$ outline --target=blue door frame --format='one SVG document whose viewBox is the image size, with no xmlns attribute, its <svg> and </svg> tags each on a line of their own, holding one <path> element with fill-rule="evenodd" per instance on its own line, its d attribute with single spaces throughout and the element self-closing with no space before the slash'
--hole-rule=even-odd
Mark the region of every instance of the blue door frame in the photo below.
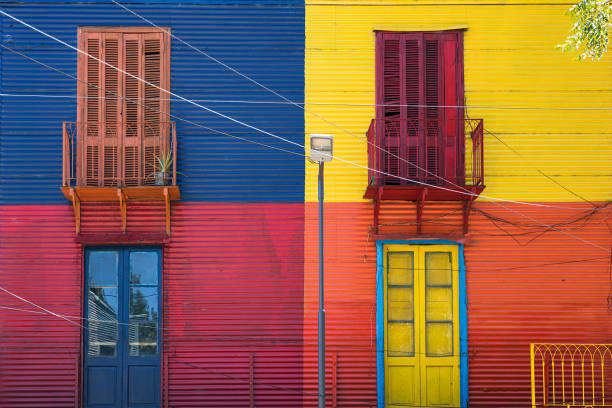
<svg viewBox="0 0 612 408">
<path fill-rule="evenodd" d="M 385 408 L 385 366 L 384 349 L 385 345 L 384 332 L 384 306 L 383 301 L 384 297 L 383 272 L 383 249 L 384 245 L 454 245 L 458 246 L 459 285 L 459 314 L 460 336 L 460 393 L 461 407 L 468 407 L 468 369 L 467 346 L 467 309 L 466 286 L 466 273 L 463 249 L 463 244 L 452 241 L 437 239 L 421 239 L 419 240 L 380 240 L 376 242 L 377 252 L 376 297 L 377 301 L 376 316 L 377 367 L 377 408 Z"/>
<path fill-rule="evenodd" d="M 129 247 L 106 246 L 102 247 L 89 247 L 85 248 L 84 285 L 84 371 L 83 406 L 91 408 L 159 408 L 161 398 L 161 270 L 162 252 L 159 247 L 139 246 Z M 115 314 L 117 323 L 107 323 L 114 320 Z"/>
</svg>

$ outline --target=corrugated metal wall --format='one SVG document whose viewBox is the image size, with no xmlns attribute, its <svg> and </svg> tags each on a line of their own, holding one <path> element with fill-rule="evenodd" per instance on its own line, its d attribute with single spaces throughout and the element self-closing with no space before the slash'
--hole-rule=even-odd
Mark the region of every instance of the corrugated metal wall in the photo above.
<svg viewBox="0 0 612 408">
<path fill-rule="evenodd" d="M 597 110 L 603 106 L 612 106 L 612 53 L 608 54 L 598 62 L 578 61 L 554 48 L 567 36 L 572 23 L 566 12 L 572 2 L 564 4 L 554 1 L 423 0 L 400 2 L 393 0 L 307 0 L 306 5 L 305 96 L 309 109 L 351 133 L 347 133 L 309 114 L 305 115 L 306 133 L 333 133 L 335 137 L 335 154 L 365 166 L 367 162 L 365 135 L 374 113 L 375 93 L 374 30 L 419 31 L 464 28 L 464 62 L 466 117 L 484 119 L 486 195 L 514 200 L 545 201 L 574 201 L 576 197 L 538 173 L 538 168 L 582 196 L 594 201 L 611 200 L 612 175 L 609 170 L 612 159 L 612 146 L 609 142 L 612 111 Z M 326 197 L 327 201 L 346 202 L 361 201 L 367 180 L 367 170 L 337 161 L 326 166 Z M 307 166 L 306 201 L 316 201 L 316 166 Z M 548 110 L 547 107 L 566 108 L 597 108 L 593 110 Z M 536 109 L 503 109 L 523 106 Z M 517 154 L 495 138 L 514 148 Z"/>
<path fill-rule="evenodd" d="M 471 217 L 470 230 L 465 245 L 468 327 L 469 406 L 494 407 L 525 406 L 530 404 L 529 342 L 612 343 L 612 321 L 606 303 L 610 285 L 610 257 L 606 250 L 610 244 L 610 232 L 604 221 L 611 215 L 609 208 L 584 219 L 557 227 L 576 238 L 546 228 L 514 212 L 518 212 L 549 225 L 576 220 L 589 212 L 571 209 L 577 203 L 553 204 L 567 209 L 551 209 L 504 204 L 507 209 L 493 203 L 476 203 Z M 328 377 L 327 386 L 328 403 L 339 407 L 376 406 L 376 248 L 371 234 L 372 206 L 368 203 L 329 203 L 325 207 L 326 293 Z M 305 266 L 304 291 L 304 385 L 306 393 L 317 393 L 316 343 L 318 261 L 318 206 L 310 203 L 306 208 Z M 441 231 L 461 230 L 461 218 L 457 216 L 457 204 L 425 205 L 423 233 L 444 237 Z M 416 216 L 413 204 L 394 202 L 384 207 L 381 218 L 381 233 L 395 233 L 414 234 Z M 521 225 L 517 227 L 489 219 L 483 212 L 490 216 L 499 217 Z M 332 354 L 336 355 L 336 380 L 331 372 Z M 316 399 L 305 396 L 305 406 L 316 407 Z M 580 239 L 588 241 L 605 249 L 584 243 Z"/>
<path fill-rule="evenodd" d="M 287 407 L 299 405 L 302 397 L 303 233 L 304 160 L 298 156 L 238 141 L 177 121 L 181 201 L 172 205 L 172 237 L 164 246 L 164 401 L 172 407 L 269 406 Z M 81 316 L 81 247 L 75 236 L 73 210 L 60 191 L 62 122 L 76 120 L 75 100 L 4 96 L 0 100 L 0 263 L 0 285 L 59 314 Z M 303 101 L 304 79 L 304 7 L 302 1 L 135 1 L 127 6 L 162 26 L 166 26 L 186 41 L 297 102 Z M 0 315 L 0 407 L 67 407 L 79 402 L 80 329 L 54 317 L 1 308 Z M 171 54 L 172 91 L 233 117 L 296 142 L 303 143 L 303 111 L 278 102 L 278 98 L 173 40 Z M 76 46 L 77 26 L 133 26 L 147 24 L 108 1 L 58 2 L 43 0 L 36 2 L 1 2 L 0 8 Z M 3 93 L 75 96 L 76 82 L 2 49 L 0 87 Z M 65 72 L 76 74 L 76 53 L 2 16 L 2 43 Z M 172 101 L 172 115 L 231 134 L 292 151 L 298 148 L 215 116 L 186 103 Z M 81 232 L 88 235 L 120 232 L 119 204 L 83 204 Z M 128 203 L 127 228 L 130 234 L 163 232 L 164 206 L 150 203 Z M 34 307 L 0 292 L 0 306 L 30 310 Z"/>
<path fill-rule="evenodd" d="M 176 35 L 247 75 L 297 102 L 303 101 L 304 83 L 304 5 L 299 1 L 263 2 L 172 1 L 149 4 L 129 3 L 130 8 L 160 25 L 170 27 Z M 183 200 L 298 202 L 303 200 L 304 162 L 300 157 L 223 136 L 176 119 L 170 119 L 176 121 L 179 147 L 178 170 L 185 175 L 179 177 Z M 15 98 L 9 96 L 0 98 L 0 113 L 2 153 L 0 157 L 0 203 L 61 203 L 64 199 L 58 189 L 61 178 L 62 121 L 76 121 L 76 105 L 74 99 Z M 201 104 L 298 143 L 303 143 L 303 112 L 290 105 L 259 102 L 280 102 L 278 98 L 173 39 L 171 61 L 171 91 L 188 98 L 202 100 Z M 86 2 L 0 3 L 3 10 L 75 46 L 78 26 L 139 26 L 147 24 L 111 2 L 85 1 Z M 0 85 L 3 93 L 29 94 L 76 95 L 75 81 L 2 49 Z M 76 76 L 76 52 L 3 16 L 2 25 L 2 44 Z M 297 151 L 296 147 L 226 120 L 187 103 L 173 101 L 171 115 L 214 129 L 292 151 Z"/>
<path fill-rule="evenodd" d="M 163 292 L 164 296 L 164 355 L 168 364 L 166 400 L 171 407 L 221 407 L 252 406 L 285 407 L 300 405 L 302 389 L 303 208 L 303 204 L 229 204 L 179 203 L 173 207 L 173 237 L 164 248 Z M 0 240 L 1 286 L 56 313 L 79 317 L 81 313 L 81 246 L 75 242 L 72 212 L 68 205 L 48 206 L 2 206 L 0 217 L 3 231 Z M 71 407 L 78 395 L 78 373 L 80 349 L 80 328 L 53 316 L 0 308 L 0 354 L 1 370 L 0 407 Z M 116 231 L 121 227 L 117 209 L 105 204 L 86 209 L 82 227 L 86 233 Z M 142 205 L 127 209 L 133 214 L 127 219 L 130 232 L 147 232 L 163 229 L 163 207 Z M 0 306 L 37 311 L 34 307 L 4 293 L 0 293 Z"/>
</svg>

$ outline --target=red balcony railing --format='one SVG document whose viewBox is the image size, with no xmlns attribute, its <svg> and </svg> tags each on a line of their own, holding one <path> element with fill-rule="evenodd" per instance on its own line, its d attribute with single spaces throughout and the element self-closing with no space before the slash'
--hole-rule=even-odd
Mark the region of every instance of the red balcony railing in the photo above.
<svg viewBox="0 0 612 408">
<path fill-rule="evenodd" d="M 170 122 L 166 123 L 153 123 L 139 122 L 118 124 L 114 123 L 99 123 L 63 122 L 63 187 L 128 187 L 159 186 L 176 186 L 177 145 L 175 124 Z M 165 172 L 160 168 L 160 160 L 169 164 Z"/>
<path fill-rule="evenodd" d="M 369 169 L 368 189 L 391 186 L 417 187 L 422 186 L 441 186 L 460 191 L 467 187 L 484 187 L 483 166 L 483 119 L 447 120 L 427 119 L 421 120 L 373 119 L 367 132 Z M 373 192 L 367 191 L 366 198 Z"/>
</svg>

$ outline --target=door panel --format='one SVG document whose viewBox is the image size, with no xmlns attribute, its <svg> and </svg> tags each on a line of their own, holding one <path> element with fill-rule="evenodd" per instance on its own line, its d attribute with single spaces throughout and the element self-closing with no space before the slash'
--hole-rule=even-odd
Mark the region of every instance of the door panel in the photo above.
<svg viewBox="0 0 612 408">
<path fill-rule="evenodd" d="M 410 405 L 427 405 L 456 406 L 460 405 L 459 361 L 458 252 L 455 246 L 424 245 L 420 246 L 390 245 L 384 247 L 385 336 L 386 340 L 385 361 L 386 407 L 396 407 Z"/>
<path fill-rule="evenodd" d="M 90 248 L 86 250 L 86 283 L 87 301 L 85 307 L 86 320 L 85 343 L 87 354 L 85 365 L 85 406 L 95 408 L 152 408 L 160 406 L 160 337 L 158 333 L 160 318 L 160 301 L 161 251 L 155 248 L 126 248 Z"/>
</svg>

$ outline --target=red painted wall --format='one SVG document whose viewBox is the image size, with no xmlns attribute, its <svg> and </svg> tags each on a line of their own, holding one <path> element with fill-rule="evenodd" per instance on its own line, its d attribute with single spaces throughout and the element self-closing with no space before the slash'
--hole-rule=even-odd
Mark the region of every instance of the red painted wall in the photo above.
<svg viewBox="0 0 612 408">
<path fill-rule="evenodd" d="M 173 205 L 171 240 L 164 247 L 164 354 L 167 365 L 166 399 L 171 407 L 196 407 L 249 406 L 252 398 L 254 406 L 299 406 L 302 390 L 302 372 L 303 214 L 303 205 L 178 203 Z M 52 206 L 5 206 L 1 208 L 0 281 L 5 288 L 59 314 L 79 317 L 81 313 L 81 247 L 75 240 L 73 215 L 70 205 Z M 73 407 L 78 396 L 78 358 L 80 354 L 80 328 L 52 316 L 5 309 L 0 309 L 0 357 L 3 379 L 0 383 L 0 407 Z M 116 232 L 120 230 L 120 212 L 112 204 L 83 205 L 82 233 Z M 128 207 L 128 232 L 156 232 L 164 229 L 164 215 L 162 206 L 141 204 Z M 0 293 L 0 306 L 31 310 L 35 308 L 4 293 Z"/>
</svg>

